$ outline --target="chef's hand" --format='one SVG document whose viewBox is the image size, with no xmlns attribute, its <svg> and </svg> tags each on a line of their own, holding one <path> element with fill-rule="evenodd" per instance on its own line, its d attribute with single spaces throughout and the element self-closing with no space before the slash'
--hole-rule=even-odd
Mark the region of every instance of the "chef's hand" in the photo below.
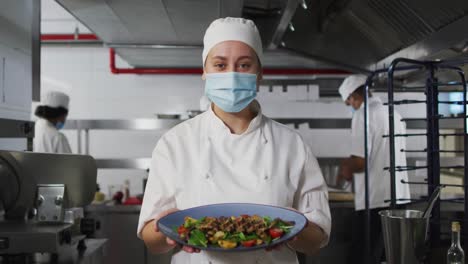
<svg viewBox="0 0 468 264">
<path fill-rule="evenodd" d="M 175 241 L 171 239 L 168 237 L 166 237 L 166 243 L 171 246 L 174 247 L 181 247 L 182 250 L 188 253 L 199 253 L 200 251 L 199 249 L 187 246 L 183 246 Z M 157 224 L 159 219 L 169 214 L 180 210 L 176 209 L 178 208 L 174 208 L 161 212 L 155 219 L 155 232 L 160 232 Z"/>
<path fill-rule="evenodd" d="M 265 250 L 268 252 L 274 251 L 278 251 L 282 249 L 285 245 L 286 246 L 290 248 L 291 248 L 288 243 L 294 241 L 296 241 L 298 239 L 297 235 L 286 241 L 270 247 L 267 247 Z M 300 213 L 297 209 L 290 207 L 283 207 L 286 209 L 295 211 L 299 213 Z"/>
<path fill-rule="evenodd" d="M 324 231 L 317 225 L 311 221 L 307 221 L 307 223 L 303 230 L 297 234 L 294 238 L 281 245 L 285 245 L 291 249 L 291 250 L 299 252 L 310 255 L 316 254 L 320 249 L 321 246 L 327 237 Z M 269 248 L 274 250 L 280 249 L 280 247 Z M 289 209 L 297 211 L 296 209 L 292 208 L 287 208 Z"/>
<path fill-rule="evenodd" d="M 338 174 L 337 181 L 337 185 L 339 186 L 343 180 L 350 181 L 351 181 L 353 176 L 353 172 L 348 159 L 345 159 L 341 161 L 341 163 Z"/>
<path fill-rule="evenodd" d="M 268 252 L 274 251 L 278 251 L 282 249 L 285 245 L 286 246 L 290 248 L 292 247 L 287 243 L 294 241 L 295 241 L 299 238 L 296 236 L 292 237 L 294 238 L 288 239 L 290 240 L 278 244 L 270 247 L 267 247 L 265 250 Z"/>
</svg>

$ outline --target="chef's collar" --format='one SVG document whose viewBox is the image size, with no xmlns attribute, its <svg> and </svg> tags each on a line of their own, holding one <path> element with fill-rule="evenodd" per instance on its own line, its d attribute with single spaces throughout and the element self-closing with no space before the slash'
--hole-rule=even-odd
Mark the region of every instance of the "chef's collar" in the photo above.
<svg viewBox="0 0 468 264">
<path fill-rule="evenodd" d="M 377 104 L 382 104 L 382 102 L 380 98 L 376 96 L 373 96 L 368 98 L 368 105 Z M 364 110 L 364 102 L 365 104 L 364 100 L 359 108 L 359 110 Z"/>
<path fill-rule="evenodd" d="M 381 99 L 380 98 L 376 96 L 373 96 L 368 98 L 369 104 L 376 103 L 382 103 Z"/>
<path fill-rule="evenodd" d="M 254 100 L 249 106 L 253 111 L 256 115 L 251 121 L 247 129 L 242 134 L 238 135 L 238 136 L 247 134 L 255 130 L 261 126 L 263 120 L 262 115 L 261 107 L 257 100 Z M 213 102 L 210 108 L 209 106 L 209 116 L 211 117 L 213 128 L 215 128 L 229 131 L 229 133 L 231 133 L 229 127 L 217 116 L 216 115 L 213 110 Z"/>
<path fill-rule="evenodd" d="M 48 120 L 44 118 L 38 118 L 37 122 L 40 122 L 45 124 L 47 126 L 56 128 L 55 127 L 55 125 L 51 122 Z"/>
</svg>

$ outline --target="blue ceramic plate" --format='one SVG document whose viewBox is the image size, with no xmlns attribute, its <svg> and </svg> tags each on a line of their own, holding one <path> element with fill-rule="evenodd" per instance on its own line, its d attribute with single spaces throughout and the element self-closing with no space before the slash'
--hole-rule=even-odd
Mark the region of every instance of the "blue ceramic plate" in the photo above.
<svg viewBox="0 0 468 264">
<path fill-rule="evenodd" d="M 295 223 L 294 227 L 289 232 L 285 234 L 279 239 L 267 245 L 264 243 L 260 245 L 251 247 L 244 247 L 241 245 L 232 249 L 226 249 L 211 245 L 207 247 L 189 246 L 203 250 L 207 250 L 229 252 L 234 252 L 255 250 L 265 248 L 268 246 L 272 246 L 287 241 L 299 233 L 307 224 L 307 220 L 304 215 L 295 211 L 279 207 L 265 205 L 244 203 L 227 203 L 223 204 L 215 204 L 191 208 L 172 213 L 162 218 L 158 222 L 159 230 L 167 236 L 172 239 L 183 245 L 188 245 L 182 238 L 181 240 L 173 227 L 178 227 L 184 223 L 184 218 L 187 216 L 197 219 L 205 217 L 219 217 L 223 216 L 227 217 L 234 216 L 239 216 L 243 214 L 252 215 L 258 215 L 262 217 L 268 216 L 273 219 L 278 218 L 287 221 Z"/>
</svg>

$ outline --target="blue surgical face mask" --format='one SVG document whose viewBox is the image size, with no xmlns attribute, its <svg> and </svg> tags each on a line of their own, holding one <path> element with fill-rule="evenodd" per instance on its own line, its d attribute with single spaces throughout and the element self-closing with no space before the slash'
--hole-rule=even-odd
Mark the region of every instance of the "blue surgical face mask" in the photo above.
<svg viewBox="0 0 468 264">
<path fill-rule="evenodd" d="M 55 125 L 55 127 L 59 130 L 63 128 L 65 124 L 64 122 L 57 122 Z"/>
<path fill-rule="evenodd" d="M 205 93 L 208 98 L 217 106 L 226 112 L 235 113 L 239 112 L 249 105 L 253 101 L 256 96 L 257 90 L 257 75 L 255 74 L 232 72 L 228 72 L 224 73 L 214 73 L 206 74 Z"/>
</svg>

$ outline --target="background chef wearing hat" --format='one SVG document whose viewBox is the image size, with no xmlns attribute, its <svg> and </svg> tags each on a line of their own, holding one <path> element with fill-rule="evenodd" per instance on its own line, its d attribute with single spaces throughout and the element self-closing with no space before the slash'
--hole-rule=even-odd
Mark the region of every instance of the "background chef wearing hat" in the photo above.
<svg viewBox="0 0 468 264">
<path fill-rule="evenodd" d="M 295 131 L 268 118 L 263 115 L 259 103 L 255 100 L 258 83 L 262 77 L 262 44 L 257 28 L 253 22 L 245 19 L 228 17 L 215 20 L 206 31 L 204 38 L 203 63 L 204 67 L 205 93 L 212 103 L 207 111 L 177 126 L 165 134 L 158 142 L 153 152 L 151 168 L 139 220 L 138 236 L 143 239 L 149 250 L 154 253 L 166 252 L 175 247 L 175 242 L 165 237 L 156 227 L 157 220 L 175 210 L 216 203 L 241 202 L 255 203 L 294 208 L 305 215 L 309 221 L 307 227 L 292 241 L 271 251 L 261 250 L 226 254 L 221 252 L 200 251 L 187 247 L 173 255 L 171 263 L 297 263 L 295 250 L 307 253 L 315 252 L 327 243 L 330 232 L 331 221 L 327 189 L 317 161 L 310 148 Z"/>
<path fill-rule="evenodd" d="M 357 263 L 364 263 L 364 251 L 364 232 L 365 186 L 364 179 L 365 161 L 364 138 L 365 134 L 364 127 L 364 104 L 366 75 L 353 75 L 346 78 L 338 90 L 343 100 L 353 111 L 351 136 L 350 157 L 342 161 L 337 181 L 345 180 L 349 181 L 354 180 L 356 213 L 353 226 L 353 239 L 358 239 L 352 243 L 355 247 L 352 251 L 356 256 L 351 259 Z M 383 136 L 389 134 L 388 110 L 379 98 L 372 96 L 369 91 L 368 110 L 369 115 L 368 132 L 369 181 L 369 205 L 371 209 L 371 238 L 374 248 L 374 263 L 378 262 L 383 252 L 383 239 L 381 235 L 381 225 L 378 212 L 389 205 L 390 193 L 390 174 L 384 168 L 389 166 L 389 139 Z M 407 181 L 407 172 L 403 171 L 396 174 L 396 193 L 397 199 L 410 199 L 409 185 L 401 183 L 401 179 Z M 406 166 L 406 154 L 398 150 L 405 149 L 405 141 L 403 137 L 395 137 L 396 161 L 397 166 Z M 405 134 L 405 127 L 401 121 L 401 116 L 395 111 L 395 134 Z"/>
<path fill-rule="evenodd" d="M 71 153 L 71 149 L 68 141 L 64 134 L 58 131 L 64 126 L 68 114 L 69 104 L 69 97 L 64 93 L 56 91 L 47 92 L 42 100 L 41 105 L 37 106 L 35 113 L 35 115 L 40 118 L 35 122 L 35 135 L 33 149 L 35 152 L 58 153 L 64 154 Z"/>
</svg>

